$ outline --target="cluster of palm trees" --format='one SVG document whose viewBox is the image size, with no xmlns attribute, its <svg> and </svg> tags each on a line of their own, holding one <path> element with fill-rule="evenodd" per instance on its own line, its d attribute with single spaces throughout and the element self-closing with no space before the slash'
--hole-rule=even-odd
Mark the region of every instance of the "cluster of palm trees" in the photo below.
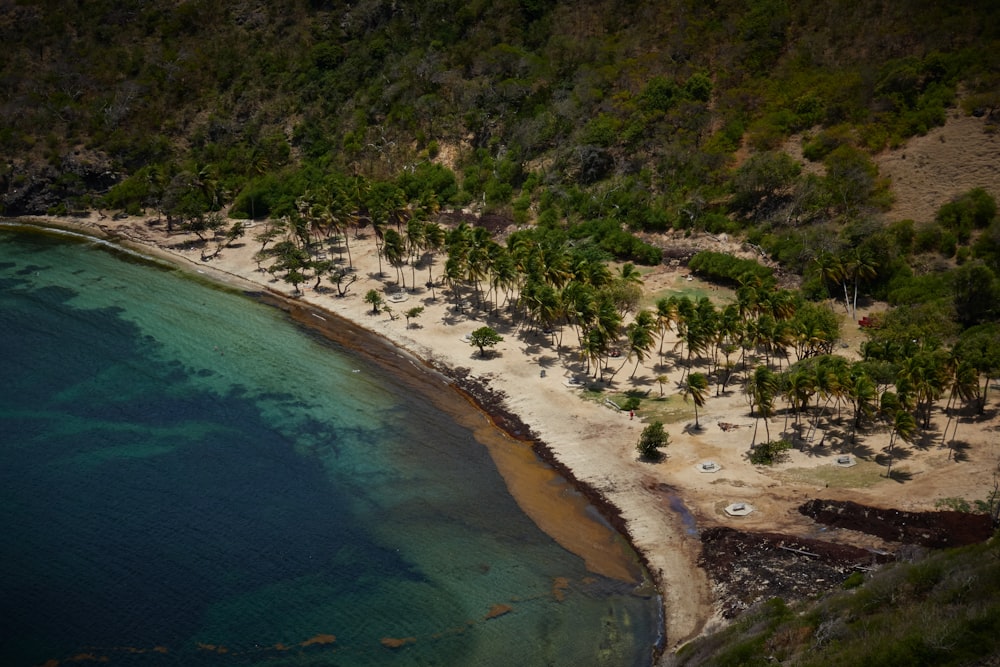
<svg viewBox="0 0 1000 667">
<path fill-rule="evenodd" d="M 779 372 L 763 364 L 757 366 L 747 378 L 746 393 L 751 405 L 751 413 L 768 428 L 768 419 L 774 415 L 776 402 L 782 399 L 786 404 L 784 431 L 789 432 L 789 418 L 793 421 L 792 430 L 804 443 L 812 441 L 824 418 L 828 426 L 843 419 L 842 408 L 849 407 L 850 434 L 844 440 L 854 445 L 858 429 L 881 422 L 887 425 L 890 432 L 887 475 L 891 473 L 894 449 L 900 441 L 910 443 L 917 438 L 921 429 L 929 433 L 933 408 L 947 395 L 944 411 L 949 416 L 941 433 L 940 445 L 945 446 L 950 429 L 949 457 L 953 454 L 957 428 L 956 413 L 961 405 L 981 408 L 980 373 L 972 360 L 962 358 L 959 345 L 950 350 L 928 346 L 908 357 L 892 360 L 869 357 L 856 361 L 834 354 L 825 354 L 804 359 Z"/>
<path fill-rule="evenodd" d="M 547 332 L 562 355 L 564 330 L 574 331 L 585 372 L 600 381 L 611 379 L 628 363 L 634 363 L 631 377 L 655 356 L 654 371 L 665 372 L 671 364 L 682 369 L 680 392 L 695 405 L 696 423 L 714 382 L 716 397 L 725 393 L 732 382 L 740 381 L 756 420 L 751 446 L 756 446 L 759 421 L 763 420 L 768 443 L 777 400 L 786 402 L 785 431 L 791 418 L 798 438 L 809 442 L 824 420 L 840 419 L 844 406 L 851 406 L 850 443 L 862 427 L 884 421 L 891 430 L 889 454 L 898 441 L 911 442 L 920 428 L 929 429 L 934 406 L 946 394 L 949 419 L 941 438 L 946 440 L 956 404 L 982 401 L 981 376 L 1000 373 L 963 357 L 958 346 L 951 351 L 927 346 L 890 359 L 878 357 L 879 345 L 866 346 L 866 360 L 854 362 L 833 353 L 841 320 L 827 305 L 805 301 L 798 293 L 777 288 L 772 281 L 748 275 L 739 284 L 734 302 L 719 306 L 707 297 L 670 296 L 657 300 L 653 307 L 642 307 L 641 273 L 630 263 L 612 272 L 605 257 L 585 242 L 573 242 L 557 227 L 538 226 L 513 232 L 501 243 L 485 228 L 462 223 L 448 228 L 431 219 L 436 207 L 407 202 L 400 191 L 382 187 L 376 197 L 342 189 L 320 196 L 307 194 L 299 202 L 300 215 L 270 225 L 258 238 L 262 245 L 258 260 L 271 259 L 269 269 L 297 287 L 310 271 L 318 284 L 323 274 L 339 284 L 354 269 L 349 248 L 349 231 L 372 227 L 379 259 L 394 268 L 396 283 L 404 287 L 416 288 L 418 270 L 427 269 L 426 287 L 433 291 L 442 281 L 449 287 L 456 311 L 471 308 L 509 322 L 509 326 Z M 340 261 L 334 262 L 313 251 L 318 242 L 337 234 Z M 842 267 L 837 275 L 846 289 L 848 275 L 857 283 L 868 274 L 862 257 L 848 270 Z M 436 280 L 432 272 L 439 254 L 444 256 L 443 269 Z"/>
</svg>

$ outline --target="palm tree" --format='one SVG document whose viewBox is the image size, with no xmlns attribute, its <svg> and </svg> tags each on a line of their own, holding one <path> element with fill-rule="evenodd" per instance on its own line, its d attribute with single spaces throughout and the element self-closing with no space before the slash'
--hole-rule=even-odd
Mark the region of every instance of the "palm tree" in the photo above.
<svg viewBox="0 0 1000 667">
<path fill-rule="evenodd" d="M 594 378 L 603 380 L 602 364 L 601 362 L 607 350 L 608 343 L 601 330 L 595 327 L 588 329 L 581 343 L 581 353 L 587 364 L 587 373 L 589 374 L 592 363 L 594 367 Z"/>
<path fill-rule="evenodd" d="M 877 395 L 877 388 L 874 382 L 868 374 L 860 370 L 854 369 L 850 375 L 845 388 L 847 397 L 854 406 L 854 416 L 852 420 L 851 443 L 854 443 L 857 430 L 861 425 L 863 419 L 871 419 L 874 414 Z"/>
<path fill-rule="evenodd" d="M 686 341 L 687 331 L 691 322 L 696 316 L 696 304 L 686 295 L 679 298 L 676 303 L 676 314 L 674 318 L 674 325 L 677 332 L 678 341 L 676 347 L 681 349 Z"/>
<path fill-rule="evenodd" d="M 878 273 L 878 268 L 875 260 L 870 251 L 866 249 L 856 248 L 853 255 L 851 265 L 854 282 L 853 307 L 852 308 L 853 314 L 851 319 L 856 319 L 857 315 L 857 300 L 859 283 L 871 281 Z"/>
<path fill-rule="evenodd" d="M 700 427 L 698 413 L 698 408 L 704 406 L 707 397 L 708 387 L 708 379 L 703 373 L 695 372 L 688 375 L 683 385 L 682 392 L 685 401 L 691 400 L 694 404 L 695 418 L 695 429 L 699 431 Z"/>
<path fill-rule="evenodd" d="M 426 246 L 426 224 L 424 221 L 414 218 L 407 223 L 406 232 L 406 246 L 409 256 L 409 260 L 411 267 L 411 287 L 416 288 L 416 279 L 415 274 L 418 254 L 421 253 Z"/>
<path fill-rule="evenodd" d="M 966 403 L 976 400 L 979 392 L 978 377 L 975 369 L 969 362 L 961 361 L 952 366 L 951 390 L 946 411 L 948 415 L 948 419 L 942 433 L 942 446 L 943 446 L 953 417 L 954 403 L 957 398 Z M 954 444 L 959 422 L 956 418 L 949 451 L 949 461 L 954 453 Z"/>
<path fill-rule="evenodd" d="M 633 284 L 642 286 L 643 282 L 641 274 L 635 266 L 630 261 L 620 267 L 619 273 L 616 277 L 620 282 Z"/>
<path fill-rule="evenodd" d="M 677 297 L 660 298 L 656 303 L 656 308 L 657 326 L 659 331 L 660 341 L 658 353 L 662 361 L 663 353 L 663 343 L 667 333 L 676 321 L 678 316 L 677 305 Z"/>
<path fill-rule="evenodd" d="M 819 266 L 827 291 L 828 297 L 833 298 L 827 285 L 827 281 L 843 286 L 845 311 L 850 313 L 845 268 L 843 263 L 840 258 L 827 251 L 820 254 L 815 260 Z"/>
<path fill-rule="evenodd" d="M 424 247 L 433 253 L 437 252 L 444 248 L 446 236 L 443 228 L 437 222 L 430 222 L 425 224 L 424 235 Z M 432 298 L 436 298 L 433 291 L 434 287 L 434 283 L 432 275 L 433 261 L 433 256 L 428 261 L 428 285 L 432 291 Z"/>
<path fill-rule="evenodd" d="M 900 439 L 907 443 L 912 442 L 917 430 L 916 420 L 910 412 L 904 409 L 899 409 L 894 412 L 892 427 L 888 449 L 888 459 L 886 477 L 891 477 L 891 471 L 893 460 L 894 447 L 897 440 Z"/>
<path fill-rule="evenodd" d="M 405 239 L 394 229 L 387 229 L 384 234 L 381 252 L 389 263 L 395 268 L 397 280 L 402 284 L 403 289 L 405 289 L 405 275 L 401 269 L 405 261 Z"/>
<path fill-rule="evenodd" d="M 916 402 L 917 413 L 922 415 L 922 428 L 926 429 L 930 428 L 930 421 L 931 411 L 934 403 L 943 393 L 947 383 L 948 371 L 948 360 L 947 353 L 943 350 L 921 350 L 915 355 L 904 360 L 899 372 L 899 377 L 907 382 L 911 388 Z"/>
<path fill-rule="evenodd" d="M 793 412 L 796 428 L 799 424 L 801 412 L 805 410 L 816 389 L 814 372 L 811 367 L 797 364 L 785 372 L 785 380 L 783 386 L 783 393 Z"/>
<path fill-rule="evenodd" d="M 626 360 L 630 360 L 632 356 L 636 358 L 636 365 L 630 377 L 634 377 L 640 364 L 644 361 L 646 356 L 654 342 L 653 333 L 655 326 L 655 319 L 651 311 L 642 310 L 637 315 L 634 321 L 626 327 L 626 335 L 629 347 Z"/>
<path fill-rule="evenodd" d="M 768 420 L 772 414 L 774 401 L 778 388 L 778 382 L 777 375 L 765 365 L 759 365 L 750 376 L 747 389 L 747 394 L 751 403 L 751 414 L 757 413 L 751 447 L 755 447 L 757 431 L 760 418 L 764 419 L 768 442 L 770 442 Z"/>
</svg>

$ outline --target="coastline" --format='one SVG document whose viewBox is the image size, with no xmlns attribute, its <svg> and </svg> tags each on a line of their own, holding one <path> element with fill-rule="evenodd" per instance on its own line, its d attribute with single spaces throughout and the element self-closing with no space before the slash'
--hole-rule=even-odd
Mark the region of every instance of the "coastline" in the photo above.
<svg viewBox="0 0 1000 667">
<path fill-rule="evenodd" d="M 299 296 L 267 284 L 269 276 L 257 272 L 248 254 L 240 262 L 234 249 L 224 250 L 222 261 L 200 262 L 196 251 L 189 255 L 165 244 L 165 239 L 141 238 L 127 231 L 137 220 L 98 220 L 91 217 L 28 217 L 9 219 L 16 224 L 67 231 L 106 242 L 115 247 L 166 263 L 232 289 L 240 290 L 288 312 L 293 319 L 349 348 L 384 361 L 395 355 L 401 359 L 399 367 L 416 364 L 485 417 L 489 428 L 526 448 L 581 496 L 581 503 L 596 507 L 603 520 L 628 542 L 650 576 L 660 599 L 663 624 L 659 645 L 651 648 L 654 664 L 664 650 L 675 648 L 701 633 L 713 614 L 707 577 L 697 563 L 699 543 L 685 525 L 685 516 L 660 498 L 663 494 L 642 475 L 644 465 L 623 452 L 634 452 L 634 443 L 643 424 L 583 400 L 561 385 L 548 406 L 535 391 L 531 395 L 532 410 L 524 410 L 488 359 L 472 370 L 462 362 L 476 361 L 468 344 L 449 346 L 470 353 L 468 361 L 455 355 L 453 350 L 434 349 L 408 336 L 395 335 L 389 326 L 373 326 L 358 289 L 333 307 L 308 290 Z M 614 563 L 622 557 L 591 530 L 579 530 L 580 513 L 570 523 L 565 516 L 547 516 L 545 493 L 532 496 L 532 489 L 545 491 L 545 479 L 517 479 L 525 461 L 499 462 L 492 446 L 490 450 L 520 507 L 565 548 L 583 557 L 591 570 L 621 579 L 631 574 Z M 566 420 L 559 420 L 563 433 L 555 433 L 550 420 L 539 420 L 539 413 L 565 414 L 567 400 L 578 405 L 569 422 L 577 422 L 577 428 L 566 428 Z M 536 376 L 538 367 L 514 353 L 504 356 L 504 371 L 514 365 Z M 610 460 L 619 460 L 636 474 L 623 478 L 620 473 L 608 476 Z M 614 448 L 594 456 L 587 453 L 588 446 L 614 439 Z M 354 257 L 358 274 L 365 274 L 364 258 Z M 439 309 L 446 312 L 448 302 L 439 296 Z M 389 323 L 406 333 L 401 319 Z M 582 410 L 597 411 L 595 415 L 581 415 Z M 169 239 L 178 240 L 185 237 L 178 232 Z M 348 330 L 334 325 L 346 322 Z"/>
<path fill-rule="evenodd" d="M 242 291 L 288 311 L 305 326 L 322 330 L 355 352 L 380 355 L 379 360 L 447 395 L 441 407 L 463 419 L 490 452 L 513 497 L 536 524 L 595 571 L 626 579 L 607 533 L 629 541 L 658 589 L 663 621 L 660 645 L 652 648 L 654 662 L 702 634 L 713 630 L 753 603 L 776 596 L 811 597 L 836 584 L 837 577 L 807 565 L 790 587 L 782 587 L 788 563 L 773 556 L 786 541 L 804 539 L 871 551 L 894 551 L 899 545 L 851 527 L 828 529 L 800 510 L 812 501 L 852 502 L 863 506 L 917 512 L 937 511 L 950 500 L 979 498 L 991 488 L 1000 450 L 995 434 L 996 411 L 984 419 L 963 420 L 961 461 L 945 447 L 920 445 L 907 448 L 902 468 L 906 488 L 885 477 L 880 455 L 888 445 L 890 429 L 871 428 L 851 451 L 859 460 L 849 471 L 837 467 L 837 455 L 846 451 L 834 428 L 773 466 L 753 466 L 746 458 L 755 424 L 744 394 L 737 388 L 711 396 L 699 413 L 701 426 L 694 429 L 692 411 L 677 396 L 685 367 L 678 363 L 648 361 L 629 377 L 625 359 L 611 390 L 643 392 L 676 408 L 664 421 L 671 440 L 664 459 L 656 463 L 639 461 L 634 446 L 645 423 L 641 409 L 635 417 L 580 395 L 579 385 L 567 381 L 583 375 L 584 366 L 570 348 L 555 348 L 549 336 L 512 329 L 489 313 L 454 311 L 450 300 L 421 289 L 405 291 L 399 301 L 388 300 L 398 313 L 374 315 L 362 296 L 371 288 L 389 297 L 389 274 L 379 274 L 373 240 L 351 242 L 356 280 L 347 298 L 336 297 L 333 289 L 295 293 L 292 287 L 259 270 L 253 258 L 258 245 L 249 240 L 205 262 L 191 234 L 167 234 L 159 221 L 140 218 L 112 220 L 91 214 L 88 218 L 14 218 L 11 223 L 69 231 L 159 261 L 216 284 Z M 656 267 L 643 275 L 645 295 L 692 294 L 725 303 L 733 296 L 698 283 L 675 263 Z M 484 325 L 494 326 L 505 338 L 485 359 L 468 343 L 468 333 Z M 604 532 L 595 529 L 593 516 L 553 509 L 575 493 L 603 515 Z M 839 354 L 856 359 L 864 332 L 843 318 Z M 403 309 L 421 304 L 426 309 L 412 325 L 402 318 Z M 732 503 L 748 503 L 753 511 L 736 517 L 725 510 Z M 770 418 L 770 433 L 780 433 L 785 414 Z M 567 482 L 554 492 L 548 476 L 558 472 Z M 947 418 L 943 411 L 934 415 L 933 429 L 939 433 Z M 738 254 L 740 245 L 702 245 Z M 862 317 L 885 305 L 873 304 L 858 312 Z M 834 567 L 851 567 L 851 556 L 844 556 Z M 717 463 L 709 475 L 701 468 L 706 461 Z M 543 462 L 527 466 L 523 453 Z M 668 333 L 665 348 L 677 341 Z M 721 243 L 708 236 L 702 244 Z M 666 244 L 684 242 L 666 237 Z"/>
</svg>

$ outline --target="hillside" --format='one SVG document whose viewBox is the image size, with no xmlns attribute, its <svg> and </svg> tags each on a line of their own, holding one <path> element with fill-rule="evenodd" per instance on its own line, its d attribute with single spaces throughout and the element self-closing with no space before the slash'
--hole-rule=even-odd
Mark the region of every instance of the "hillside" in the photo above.
<svg viewBox="0 0 1000 667">
<path fill-rule="evenodd" d="M 821 9 L 796 7 L 781 0 L 709 3 L 572 3 L 541 0 L 485 3 L 450 2 L 212 2 L 21 2 L 0 8 L 3 131 L 0 137 L 7 214 L 55 212 L 99 205 L 137 209 L 163 203 L 166 189 L 200 184 L 202 210 L 240 200 L 261 178 L 313 168 L 387 180 L 445 154 L 459 177 L 456 192 L 437 192 L 442 204 L 475 204 L 516 216 L 542 204 L 543 192 L 559 192 L 560 214 L 573 218 L 617 213 L 621 221 L 639 228 L 721 224 L 710 216 L 727 210 L 703 206 L 730 191 L 737 150 L 768 151 L 795 132 L 829 129 L 833 143 L 845 141 L 875 153 L 940 125 L 960 86 L 967 91 L 968 110 L 994 118 L 997 107 L 997 11 L 993 2 L 824 3 Z M 595 211 L 574 200 L 576 189 L 599 193 L 609 206 Z M 133 180 L 102 202 L 99 196 L 131 176 Z"/>
</svg>

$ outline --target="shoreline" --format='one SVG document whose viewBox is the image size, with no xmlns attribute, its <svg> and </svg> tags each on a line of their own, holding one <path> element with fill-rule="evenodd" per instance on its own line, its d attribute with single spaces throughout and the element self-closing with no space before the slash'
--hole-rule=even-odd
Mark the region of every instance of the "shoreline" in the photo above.
<svg viewBox="0 0 1000 667">
<path fill-rule="evenodd" d="M 710 620 L 711 610 L 706 598 L 702 597 L 698 608 L 683 604 L 681 595 L 672 594 L 671 582 L 698 580 L 692 573 L 702 573 L 696 562 L 696 541 L 686 537 L 682 519 L 675 511 L 659 512 L 660 527 L 675 534 L 671 542 L 688 542 L 687 548 L 677 555 L 686 567 L 678 568 L 678 557 L 670 558 L 669 570 L 653 556 L 649 545 L 643 546 L 633 533 L 634 519 L 608 495 L 578 473 L 560 454 L 510 403 L 508 394 L 492 386 L 490 379 L 471 374 L 468 369 L 448 363 L 432 351 L 416 349 L 360 321 L 307 298 L 306 294 L 295 296 L 209 262 L 203 263 L 159 243 L 122 234 L 113 221 L 104 226 L 91 218 L 35 217 L 7 218 L 15 225 L 67 232 L 107 243 L 115 250 L 135 254 L 140 258 L 160 262 L 245 294 L 286 312 L 294 321 L 358 353 L 385 363 L 394 354 L 419 367 L 420 372 L 431 374 L 448 385 L 448 391 L 463 398 L 465 403 L 486 419 L 490 428 L 530 449 L 534 457 L 561 478 L 601 515 L 604 522 L 628 544 L 648 576 L 659 600 L 661 625 L 657 645 L 651 647 L 651 664 L 657 664 L 662 654 L 697 636 Z M 560 535 L 554 535 L 511 488 L 517 502 L 540 528 L 562 544 Z M 345 336 L 329 325 L 340 323 L 359 330 Z M 597 563 L 594 571 L 622 579 L 621 573 L 609 572 L 606 564 Z M 303 311 L 318 311 L 334 319 L 322 322 Z M 565 548 L 583 557 L 591 568 L 591 560 L 572 545 L 563 544 Z M 383 349 L 381 354 L 364 345 L 376 340 Z M 495 462 L 499 465 L 492 447 L 487 445 Z M 353 300 L 360 301 L 360 296 L 354 293 Z M 642 581 L 632 581 L 642 589 Z M 588 545 L 575 545 L 586 550 Z"/>
<path fill-rule="evenodd" d="M 92 213 L 86 218 L 26 217 L 12 220 L 14 224 L 70 231 L 157 260 L 210 282 L 249 293 L 301 314 L 297 319 L 311 328 L 328 319 L 331 330 L 356 331 L 343 343 L 358 352 L 384 346 L 389 364 L 434 379 L 434 390 L 447 388 L 452 408 L 462 403 L 477 420 L 467 423 L 481 443 L 493 440 L 492 458 L 520 507 L 544 531 L 596 569 L 616 559 L 577 519 L 554 508 L 547 477 L 527 474 L 519 452 L 527 452 L 591 504 L 636 553 L 658 590 L 662 617 L 661 646 L 652 647 L 654 664 L 692 639 L 717 628 L 754 601 L 828 587 L 834 579 L 816 570 L 787 591 L 779 583 L 787 562 L 774 560 L 775 570 L 758 568 L 764 557 L 745 548 L 766 533 L 780 540 L 812 539 L 874 551 L 896 549 L 899 545 L 851 528 L 828 529 L 800 511 L 811 500 L 822 500 L 917 512 L 935 511 L 957 498 L 971 502 L 989 492 L 1000 455 L 1000 442 L 995 436 L 997 409 L 982 418 L 963 418 L 961 462 L 945 447 L 918 443 L 898 452 L 903 481 L 886 479 L 883 460 L 891 430 L 873 423 L 856 443 L 848 443 L 831 418 L 809 443 L 788 451 L 783 462 L 755 467 L 746 459 L 757 424 L 739 387 L 713 394 L 699 412 L 701 427 L 693 428 L 693 411 L 678 396 L 686 366 L 669 354 L 626 369 L 627 359 L 615 364 L 604 392 L 638 392 L 650 397 L 643 405 L 662 413 L 671 441 L 663 459 L 654 463 L 639 460 L 634 446 L 646 422 L 643 407 L 634 417 L 603 403 L 585 398 L 571 380 L 584 376 L 584 365 L 574 352 L 571 331 L 565 347 L 556 347 L 552 337 L 514 327 L 489 311 L 453 310 L 450 299 L 421 288 L 407 289 L 389 302 L 399 313 L 373 313 L 362 297 L 371 288 L 386 296 L 398 290 L 387 273 L 380 272 L 371 237 L 351 243 L 356 280 L 346 298 L 335 297 L 333 289 L 313 291 L 314 278 L 302 292 L 260 270 L 253 258 L 257 245 L 250 239 L 205 262 L 191 233 L 167 234 L 162 223 L 149 218 L 99 219 Z M 730 303 L 733 295 L 695 280 L 675 262 L 650 268 L 643 275 L 646 303 L 664 293 L 707 296 L 718 304 Z M 468 333 L 484 325 L 494 326 L 505 339 L 485 359 L 469 344 Z M 839 354 L 856 359 L 865 333 L 843 314 Z M 745 543 L 722 555 L 712 534 L 738 532 Z M 693 246 L 741 253 L 740 245 L 705 236 Z M 679 250 L 692 247 L 690 242 L 669 234 L 660 241 Z M 850 469 L 836 466 L 838 455 L 849 452 L 859 459 Z M 770 433 L 780 433 L 788 411 L 770 417 Z M 733 503 L 747 503 L 753 511 L 736 517 L 725 510 Z M 425 306 L 413 325 L 401 316 L 409 306 Z M 947 417 L 942 409 L 934 413 L 932 431 L 940 433 Z M 887 306 L 875 303 L 858 310 L 861 317 Z M 668 350 L 678 339 L 670 332 L 664 345 Z M 709 460 L 717 465 L 707 475 L 702 465 Z M 732 569 L 734 560 L 755 562 Z M 443 262 L 432 263 L 436 277 Z"/>
</svg>

